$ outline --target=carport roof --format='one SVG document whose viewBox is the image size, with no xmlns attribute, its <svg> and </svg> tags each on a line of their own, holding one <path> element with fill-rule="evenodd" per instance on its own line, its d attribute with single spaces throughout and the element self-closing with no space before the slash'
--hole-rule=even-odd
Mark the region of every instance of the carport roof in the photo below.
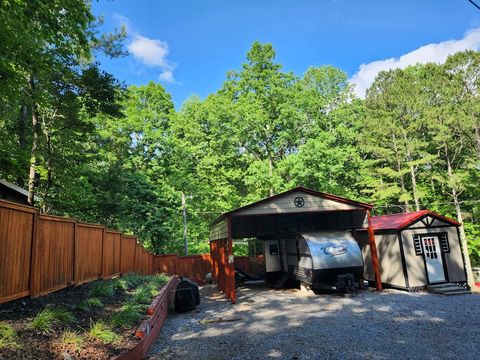
<svg viewBox="0 0 480 360">
<path fill-rule="evenodd" d="M 336 202 L 341 203 L 368 210 L 372 209 L 373 205 L 361 202 L 330 194 L 321 192 L 300 186 L 284 192 L 263 199 L 258 201 L 233 210 L 224 213 L 218 217 L 210 224 L 211 226 L 228 217 L 229 216 L 233 216 L 245 210 L 250 209 L 255 207 L 275 200 L 289 195 L 296 192 L 302 192 L 312 196 L 329 200 Z"/>
<path fill-rule="evenodd" d="M 401 213 L 371 217 L 371 223 L 374 231 L 379 230 L 401 230 L 407 227 L 426 216 L 430 216 L 446 222 L 455 226 L 459 226 L 461 224 L 456 221 L 452 219 L 438 214 L 432 211 L 428 210 L 420 210 L 420 211 Z"/>
</svg>

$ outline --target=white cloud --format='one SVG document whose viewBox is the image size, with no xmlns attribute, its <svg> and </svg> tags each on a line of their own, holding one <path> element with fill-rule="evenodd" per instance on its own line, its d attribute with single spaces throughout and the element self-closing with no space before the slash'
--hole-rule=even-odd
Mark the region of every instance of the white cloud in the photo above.
<svg viewBox="0 0 480 360">
<path fill-rule="evenodd" d="M 480 50 L 480 27 L 466 32 L 463 38 L 458 40 L 451 40 L 425 45 L 419 48 L 397 58 L 390 58 L 376 61 L 360 65 L 359 70 L 349 81 L 355 85 L 355 94 L 364 99 L 366 91 L 370 86 L 379 72 L 385 70 L 400 68 L 405 68 L 411 65 L 429 63 L 441 63 L 445 62 L 448 56 L 457 52 L 467 50 Z"/>
<path fill-rule="evenodd" d="M 173 71 L 171 70 L 165 70 L 159 75 L 159 79 L 162 81 L 173 83 L 175 82 L 175 80 L 173 76 Z"/>
<path fill-rule="evenodd" d="M 169 52 L 168 44 L 164 42 L 158 40 L 152 39 L 139 35 L 135 35 L 132 41 L 128 45 L 128 50 L 134 57 L 138 59 L 143 63 L 148 66 L 164 68 L 164 67 L 168 66 L 167 56 Z"/>
<path fill-rule="evenodd" d="M 146 66 L 159 68 L 161 72 L 159 76 L 159 80 L 164 82 L 175 83 L 174 75 L 173 72 L 176 67 L 176 65 L 168 60 L 169 50 L 168 42 L 155 39 L 149 38 L 138 33 L 133 27 L 129 19 L 119 14 L 114 14 L 114 18 L 122 25 L 125 26 L 129 35 L 129 41 L 127 47 L 130 54 L 141 63 Z"/>
</svg>

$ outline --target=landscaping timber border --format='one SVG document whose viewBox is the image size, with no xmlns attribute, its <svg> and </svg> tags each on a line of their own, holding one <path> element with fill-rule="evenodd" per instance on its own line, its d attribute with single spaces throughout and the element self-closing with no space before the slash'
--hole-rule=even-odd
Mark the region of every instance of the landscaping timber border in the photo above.
<svg viewBox="0 0 480 360">
<path fill-rule="evenodd" d="M 142 322 L 135 334 L 140 340 L 134 347 L 128 350 L 114 359 L 117 360 L 133 360 L 142 359 L 158 336 L 169 311 L 169 305 L 177 285 L 180 281 L 178 276 L 173 276 L 168 283 L 164 285 L 159 294 L 156 296 L 147 310 L 147 319 Z"/>
</svg>

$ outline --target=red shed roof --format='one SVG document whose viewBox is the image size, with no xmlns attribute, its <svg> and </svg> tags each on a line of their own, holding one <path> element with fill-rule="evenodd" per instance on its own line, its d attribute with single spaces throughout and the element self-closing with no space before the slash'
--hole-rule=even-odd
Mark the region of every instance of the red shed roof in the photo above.
<svg viewBox="0 0 480 360">
<path fill-rule="evenodd" d="M 456 221 L 452 219 L 438 214 L 432 211 L 428 210 L 422 210 L 418 211 L 393 214 L 389 215 L 375 216 L 371 218 L 372 226 L 374 230 L 401 230 L 407 227 L 413 223 L 420 220 L 428 215 L 430 216 L 451 224 L 455 226 L 459 226 L 461 224 Z"/>
</svg>

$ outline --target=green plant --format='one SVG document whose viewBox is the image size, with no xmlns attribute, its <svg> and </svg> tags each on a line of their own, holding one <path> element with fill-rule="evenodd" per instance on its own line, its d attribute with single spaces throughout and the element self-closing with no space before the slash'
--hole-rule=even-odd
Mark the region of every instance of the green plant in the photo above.
<svg viewBox="0 0 480 360">
<path fill-rule="evenodd" d="M 79 303 L 78 302 L 75 306 L 75 309 L 86 312 L 90 310 L 90 306 L 87 301 L 83 301 Z"/>
<path fill-rule="evenodd" d="M 31 328 L 41 333 L 48 334 L 53 331 L 53 326 L 58 323 L 70 324 L 75 322 L 75 317 L 67 310 L 63 308 L 58 308 L 54 309 L 50 308 L 46 308 L 38 313 L 32 321 L 30 325 Z"/>
<path fill-rule="evenodd" d="M 91 285 L 90 291 L 90 295 L 94 297 L 110 297 L 114 295 L 114 290 L 113 285 L 109 283 L 101 280 L 97 281 Z"/>
<path fill-rule="evenodd" d="M 146 304 L 150 302 L 153 296 L 152 295 L 152 291 L 150 287 L 146 285 L 141 285 L 134 291 L 132 299 L 133 302 L 142 304 Z"/>
<path fill-rule="evenodd" d="M 87 311 L 91 310 L 92 307 L 103 307 L 104 305 L 100 299 L 96 297 L 91 297 L 75 305 L 75 309 L 87 312 Z"/>
<path fill-rule="evenodd" d="M 83 343 L 83 339 L 81 335 L 74 331 L 67 330 L 62 333 L 61 338 L 61 342 L 64 344 L 71 345 L 75 345 L 76 350 L 80 349 Z"/>
<path fill-rule="evenodd" d="M 102 307 L 103 305 L 102 301 L 99 298 L 93 297 L 86 299 L 86 303 L 91 306 L 98 307 Z"/>
<path fill-rule="evenodd" d="M 125 275 L 115 280 L 114 279 L 114 284 L 113 286 L 117 289 L 123 290 L 127 290 L 132 289 L 141 284 L 145 282 L 144 276 L 139 275 L 135 273 L 129 273 Z"/>
<path fill-rule="evenodd" d="M 133 303 L 125 303 L 120 310 L 113 314 L 110 318 L 110 324 L 115 327 L 130 327 L 134 325 L 143 318 L 142 314 L 144 311 L 142 306 L 137 305 Z"/>
<path fill-rule="evenodd" d="M 102 342 L 103 343 L 108 344 L 112 343 L 118 339 L 118 335 L 113 331 L 110 328 L 110 327 L 101 321 L 99 321 L 93 324 L 92 324 L 88 334 L 91 338 L 96 339 Z"/>
<path fill-rule="evenodd" d="M 52 310 L 47 308 L 37 314 L 29 326 L 34 330 L 35 330 L 44 334 L 48 334 L 53 331 L 53 327 L 56 321 L 54 314 Z"/>
<path fill-rule="evenodd" d="M 113 285 L 114 289 L 121 290 L 123 291 L 128 290 L 130 285 L 127 280 L 123 277 L 121 278 L 116 279 L 113 281 Z"/>
<path fill-rule="evenodd" d="M 2 322 L 0 322 L 0 349 L 7 348 L 19 348 L 20 346 L 16 341 L 16 333 L 12 326 L 6 323 Z"/>
<path fill-rule="evenodd" d="M 57 309 L 52 309 L 53 315 L 56 321 L 57 323 L 57 321 L 64 324 L 71 324 L 75 322 L 75 316 L 65 308 L 55 308 Z"/>
<path fill-rule="evenodd" d="M 157 274 L 153 276 L 152 276 L 149 282 L 152 286 L 154 286 L 157 290 L 163 285 L 170 279 L 170 277 L 164 274 Z"/>
</svg>

